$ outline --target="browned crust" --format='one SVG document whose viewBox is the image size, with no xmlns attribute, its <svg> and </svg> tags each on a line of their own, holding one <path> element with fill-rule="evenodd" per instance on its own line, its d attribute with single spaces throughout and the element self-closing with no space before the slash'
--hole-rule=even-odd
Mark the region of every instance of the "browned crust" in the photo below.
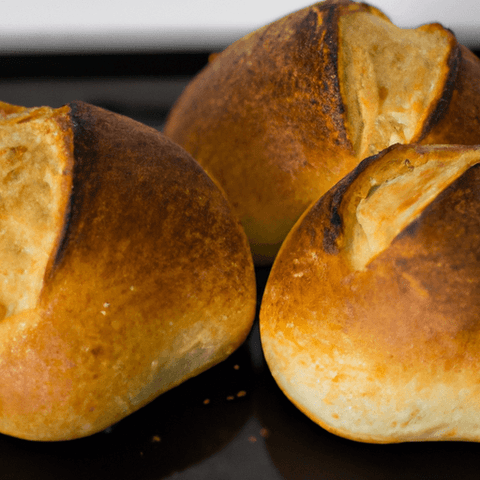
<svg viewBox="0 0 480 480">
<path fill-rule="evenodd" d="M 459 73 L 459 67 L 462 61 L 462 53 L 460 45 L 455 42 L 452 45 L 449 57 L 447 63 L 447 69 L 448 73 L 442 93 L 437 101 L 437 105 L 434 105 L 432 111 L 426 120 L 425 124 L 418 140 L 425 138 L 430 132 L 447 114 L 455 87 Z"/>
<path fill-rule="evenodd" d="M 343 223 L 339 210 L 345 193 L 359 174 L 366 170 L 368 166 L 398 146 L 394 145 L 379 153 L 368 158 L 359 163 L 360 164 L 334 186 L 334 187 L 326 192 L 321 201 L 316 202 L 310 209 L 314 211 L 319 208 L 323 211 L 317 215 L 328 218 L 323 227 L 323 239 L 322 243 L 324 251 L 329 254 L 335 255 L 339 253 L 339 237 L 344 234 Z M 309 230 L 313 233 L 314 230 Z"/>
<path fill-rule="evenodd" d="M 480 164 L 471 167 L 431 202 L 417 219 L 399 234 L 390 246 L 373 260 L 364 271 L 353 271 L 346 260 L 344 231 L 338 211 L 345 194 L 361 172 L 384 154 L 363 161 L 354 172 L 332 189 L 308 211 L 288 236 L 274 264 L 263 299 L 260 320 L 262 339 L 267 361 L 276 379 L 289 398 L 310 418 L 331 432 L 359 441 L 379 443 L 430 440 L 480 440 L 480 430 L 473 419 L 478 417 L 480 350 L 480 260 L 480 227 L 478 213 L 480 206 Z M 341 382 L 347 382 L 343 391 L 351 392 L 351 400 L 341 403 L 342 393 L 332 390 L 325 400 L 325 409 L 338 402 L 337 416 L 341 419 L 350 407 L 373 425 L 390 404 L 393 421 L 397 411 L 412 409 L 411 418 L 404 426 L 411 429 L 407 434 L 398 429 L 396 434 L 359 432 L 355 423 L 345 419 L 342 426 L 326 415 L 310 409 L 298 395 L 299 385 L 317 382 L 320 390 L 335 374 Z M 422 417 L 430 409 L 438 419 L 437 427 L 425 432 Z M 442 425 L 442 409 L 448 410 L 452 406 L 456 413 Z M 290 369 L 298 356 L 297 367 L 303 363 L 303 371 Z M 322 361 L 333 362 L 330 370 L 322 366 Z M 425 410 L 412 408 L 418 402 Z M 419 425 L 413 432 L 411 427 L 416 421 Z M 451 421 L 458 414 L 458 425 Z"/>
<path fill-rule="evenodd" d="M 207 66 L 188 86 L 171 112 L 166 124 L 165 133 L 189 151 L 224 189 L 245 229 L 257 264 L 271 263 L 287 233 L 307 207 L 358 164 L 346 126 L 346 114 L 338 79 L 338 18 L 356 11 L 364 11 L 386 19 L 385 15 L 373 7 L 363 3 L 327 0 L 293 13 L 244 37 L 219 54 Z M 415 140 L 424 143 L 479 144 L 480 118 L 480 61 L 451 35 L 451 52 L 445 69 L 448 73 L 442 93 L 431 106 L 431 112 Z"/>
<path fill-rule="evenodd" d="M 450 64 L 451 72 L 442 97 L 433 116 L 425 130 L 425 136 L 421 139 L 421 143 L 428 144 L 451 144 L 474 145 L 480 144 L 480 60 L 472 52 L 462 45 L 457 45 L 453 50 Z"/>
<path fill-rule="evenodd" d="M 37 309 L 11 317 L 0 325 L 2 344 L 0 351 L 0 432 L 35 440 L 58 440 L 82 437 L 103 429 L 141 407 L 164 391 L 222 361 L 244 341 L 253 322 L 256 299 L 254 271 L 246 237 L 223 194 L 189 155 L 155 130 L 105 110 L 80 102 L 70 104 L 65 122 L 74 134 L 73 188 L 67 192 L 70 208 L 57 250 L 53 254 Z"/>
<path fill-rule="evenodd" d="M 55 244 L 56 254 L 51 256 L 48 262 L 45 273 L 45 278 L 49 278 L 53 273 L 57 261 L 60 255 L 62 243 L 68 228 L 68 219 L 70 215 L 71 203 L 72 186 L 74 163 L 74 139 L 73 126 L 69 117 L 70 109 L 67 105 L 55 110 L 54 117 L 56 122 L 59 127 L 62 134 L 62 141 L 67 154 L 66 157 L 69 161 L 63 172 L 64 179 L 62 187 L 62 195 L 64 199 L 64 205 L 63 210 L 65 219 L 63 229 L 58 232 Z M 14 107 L 18 109 L 23 107 Z"/>
<path fill-rule="evenodd" d="M 347 1 L 336 2 L 328 1 L 300 10 L 241 39 L 220 54 L 192 81 L 170 113 L 164 132 L 189 151 L 224 188 L 250 239 L 256 263 L 270 262 L 290 228 L 308 205 L 357 164 L 345 126 L 345 110 L 338 83 L 337 69 L 338 17 L 346 10 L 368 10 L 380 15 L 378 11 L 366 5 Z M 337 158 L 335 163 L 325 159 Z"/>
<path fill-rule="evenodd" d="M 13 113 L 20 113 L 26 109 L 26 107 L 18 106 L 9 104 L 5 102 L 0 101 L 0 117 L 4 117 Z"/>
</svg>

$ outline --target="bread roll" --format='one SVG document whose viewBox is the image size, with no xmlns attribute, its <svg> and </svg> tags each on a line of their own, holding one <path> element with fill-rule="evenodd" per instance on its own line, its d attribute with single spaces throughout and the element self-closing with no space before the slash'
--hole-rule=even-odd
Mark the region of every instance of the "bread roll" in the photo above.
<svg viewBox="0 0 480 480">
<path fill-rule="evenodd" d="M 360 163 L 354 171 L 330 190 L 304 214 L 287 237 L 276 259 L 266 287 L 260 314 L 261 340 L 267 362 L 275 379 L 288 398 L 309 417 L 327 430 L 353 440 L 377 443 L 435 440 L 480 440 L 480 185 L 480 147 L 446 146 L 394 146 Z"/>
<path fill-rule="evenodd" d="M 219 54 L 187 87 L 170 113 L 164 132 L 188 151 L 225 190 L 246 231 L 256 264 L 270 264 L 287 233 L 304 210 L 357 165 L 359 161 L 395 143 L 413 142 L 475 144 L 480 143 L 480 62 L 471 52 L 459 44 L 452 33 L 438 24 L 425 25 L 415 29 L 401 29 L 392 24 L 384 14 L 374 7 L 345 0 L 327 0 L 291 14 L 244 37 Z"/>
<path fill-rule="evenodd" d="M 244 340 L 254 320 L 256 297 L 254 270 L 247 239 L 223 194 L 186 152 L 155 130 L 124 117 L 79 101 L 55 110 L 47 107 L 28 109 L 0 103 L 0 175 L 3 189 L 0 199 L 0 314 L 0 432 L 26 439 L 50 441 L 78 438 L 98 432 L 146 404 L 158 395 L 228 357 Z"/>
</svg>

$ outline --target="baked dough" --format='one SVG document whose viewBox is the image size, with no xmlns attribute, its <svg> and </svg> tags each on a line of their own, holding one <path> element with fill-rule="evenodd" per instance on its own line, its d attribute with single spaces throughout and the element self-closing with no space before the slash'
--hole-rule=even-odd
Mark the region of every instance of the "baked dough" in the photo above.
<svg viewBox="0 0 480 480">
<path fill-rule="evenodd" d="M 278 385 L 299 409 L 327 430 L 353 440 L 377 443 L 435 440 L 457 440 L 480 441 L 480 218 L 480 147 L 438 146 L 399 146 L 392 147 L 364 161 L 309 209 L 290 232 L 274 263 L 263 298 L 260 316 L 261 340 L 267 362 Z"/>
<path fill-rule="evenodd" d="M 0 432 L 31 440 L 65 440 L 93 434 L 115 423 L 169 389 L 225 359 L 246 339 L 255 315 L 256 296 L 254 270 L 247 239 L 223 194 L 188 154 L 157 131 L 120 115 L 78 101 L 55 110 L 47 107 L 28 109 L 0 103 L 0 174 L 2 189 L 0 200 L 0 378 Z"/>
<path fill-rule="evenodd" d="M 187 87 L 170 113 L 164 133 L 186 149 L 224 189 L 243 225 L 249 239 L 256 264 L 271 264 L 285 236 L 305 209 L 354 168 L 363 159 L 395 143 L 412 142 L 474 144 L 480 143 L 480 61 L 456 40 L 452 33 L 438 24 L 425 25 L 415 29 L 401 29 L 392 24 L 384 14 L 374 7 L 346 0 L 327 0 L 291 14 L 244 37 L 220 53 Z"/>
</svg>

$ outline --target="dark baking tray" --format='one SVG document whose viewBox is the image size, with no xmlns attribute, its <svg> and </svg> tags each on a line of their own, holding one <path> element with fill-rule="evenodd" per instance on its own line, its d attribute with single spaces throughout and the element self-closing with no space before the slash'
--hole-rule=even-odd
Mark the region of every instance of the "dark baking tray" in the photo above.
<svg viewBox="0 0 480 480">
<path fill-rule="evenodd" d="M 206 480 L 353 479 L 357 480 L 398 479 L 479 479 L 480 444 L 466 442 L 410 443 L 391 445 L 373 445 L 354 442 L 332 435 L 309 420 L 288 401 L 272 379 L 261 350 L 257 312 L 254 327 L 245 344 L 224 362 L 164 394 L 142 409 L 105 431 L 84 439 L 51 443 L 33 442 L 0 435 L 0 480 L 88 479 L 143 480 L 177 479 Z M 30 106 L 45 104 L 57 106 L 75 99 L 85 100 L 125 114 L 161 129 L 169 108 L 193 74 L 207 62 L 209 52 L 124 55 L 1 56 L 0 100 Z M 269 268 L 257 268 L 258 308 L 269 273 Z"/>
</svg>

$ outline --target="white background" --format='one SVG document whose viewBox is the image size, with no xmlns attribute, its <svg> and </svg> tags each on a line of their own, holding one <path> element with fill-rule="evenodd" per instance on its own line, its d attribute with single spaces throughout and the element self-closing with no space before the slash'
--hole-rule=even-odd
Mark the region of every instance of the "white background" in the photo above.
<svg viewBox="0 0 480 480">
<path fill-rule="evenodd" d="M 0 53 L 11 53 L 45 51 L 105 50 L 200 49 L 224 46 L 260 26 L 312 3 L 304 0 L 279 0 L 275 1 L 253 0 L 101 0 L 0 0 Z M 369 2 L 381 9 L 399 26 L 411 27 L 436 21 L 453 30 L 461 42 L 472 48 L 480 47 L 480 0 L 373 0 Z"/>
</svg>

